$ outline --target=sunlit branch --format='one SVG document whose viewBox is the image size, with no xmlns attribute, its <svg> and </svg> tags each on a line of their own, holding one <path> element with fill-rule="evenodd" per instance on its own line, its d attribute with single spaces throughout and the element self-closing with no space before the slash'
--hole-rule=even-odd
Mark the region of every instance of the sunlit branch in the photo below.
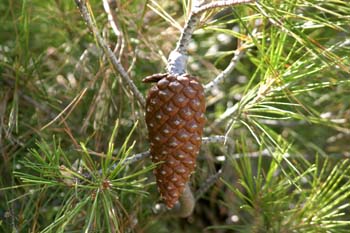
<svg viewBox="0 0 350 233">
<path fill-rule="evenodd" d="M 75 1 L 77 5 L 78 6 L 83 18 L 96 39 L 101 47 L 102 47 L 103 51 L 108 58 L 109 58 L 111 63 L 114 68 L 120 75 L 123 81 L 131 91 L 138 101 L 140 105 L 144 108 L 145 106 L 145 100 L 143 96 L 131 79 L 113 52 L 110 48 L 107 43 L 102 37 L 98 29 L 93 20 L 85 0 L 75 0 Z"/>
</svg>

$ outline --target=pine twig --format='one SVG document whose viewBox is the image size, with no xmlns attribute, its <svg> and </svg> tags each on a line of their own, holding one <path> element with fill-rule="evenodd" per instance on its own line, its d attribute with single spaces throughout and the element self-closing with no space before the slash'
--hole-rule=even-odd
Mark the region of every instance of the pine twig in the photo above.
<svg viewBox="0 0 350 233">
<path fill-rule="evenodd" d="M 235 49 L 234 55 L 229 64 L 219 75 L 210 82 L 204 86 L 205 92 L 211 91 L 210 90 L 224 79 L 232 72 L 243 55 L 243 49 L 237 49 L 236 51 Z"/>
<path fill-rule="evenodd" d="M 202 140 L 202 144 L 217 143 L 223 143 L 225 142 L 227 138 L 223 135 L 216 135 L 208 137 L 203 137 Z"/>
<path fill-rule="evenodd" d="M 144 98 L 143 96 L 129 76 L 113 52 L 110 48 L 107 43 L 102 37 L 99 31 L 92 18 L 85 0 L 75 0 L 76 3 L 81 13 L 83 18 L 96 39 L 101 47 L 102 47 L 103 51 L 110 61 L 115 70 L 119 73 L 123 81 L 127 86 L 136 98 L 141 106 L 144 108 L 146 103 Z"/>
<path fill-rule="evenodd" d="M 207 137 L 203 137 L 202 140 L 202 144 L 217 143 L 224 143 L 227 138 L 223 135 L 215 135 L 213 136 Z M 126 164 L 130 164 L 141 160 L 145 158 L 150 156 L 150 152 L 149 151 L 145 151 L 134 155 L 130 157 L 125 159 L 124 163 Z"/>
<path fill-rule="evenodd" d="M 200 14 L 206 11 L 216 8 L 231 6 L 240 4 L 244 4 L 253 2 L 253 0 L 227 0 L 225 1 L 216 1 L 209 3 L 203 5 L 196 9 L 193 13 L 194 14 Z"/>
<path fill-rule="evenodd" d="M 146 158 L 150 156 L 150 152 L 149 151 L 145 151 L 140 153 L 139 153 L 125 159 L 124 162 L 126 164 L 130 164 L 141 160 Z M 224 143 L 227 138 L 223 135 L 215 135 L 213 136 L 207 137 L 203 137 L 202 140 L 202 144 L 217 143 Z"/>
<path fill-rule="evenodd" d="M 193 14 L 195 8 L 199 7 L 200 3 L 200 1 L 199 0 L 195 0 L 192 6 L 191 13 L 184 27 L 175 49 L 169 54 L 167 70 L 170 74 L 183 74 L 186 72 L 187 56 L 187 49 L 191 39 L 196 26 L 199 21 L 200 17 L 200 15 Z"/>
<path fill-rule="evenodd" d="M 220 169 L 214 174 L 208 177 L 195 193 L 194 195 L 195 199 L 195 201 L 197 201 L 212 187 L 225 172 L 229 167 L 229 165 L 228 160 L 224 160 L 222 165 Z M 234 150 L 235 146 L 233 141 L 229 138 L 228 138 L 224 135 L 219 135 L 210 137 L 212 139 L 206 141 L 210 142 L 214 142 L 216 143 L 220 142 L 225 144 L 226 146 L 227 154 L 229 154 Z"/>
<path fill-rule="evenodd" d="M 74 98 L 62 111 L 49 122 L 43 126 L 40 130 L 44 130 L 45 129 L 51 125 L 55 122 L 60 118 L 62 118 L 63 119 L 59 122 L 61 123 L 67 118 L 75 107 L 80 101 L 85 94 L 87 90 L 87 88 L 83 88 L 83 90 L 76 96 Z M 62 116 L 66 113 L 67 112 L 66 116 Z M 70 109 L 72 110 L 69 110 Z"/>
<path fill-rule="evenodd" d="M 237 103 L 232 106 L 226 109 L 224 113 L 223 113 L 214 121 L 213 125 L 215 126 L 219 124 L 226 119 L 231 116 L 237 111 L 238 111 L 240 106 L 239 107 L 239 103 Z"/>
<path fill-rule="evenodd" d="M 170 74 L 181 74 L 185 73 L 187 61 L 187 49 L 195 29 L 200 19 L 201 14 L 209 10 L 214 8 L 230 6 L 247 3 L 253 2 L 253 0 L 240 0 L 222 1 L 218 1 L 202 5 L 202 7 L 199 0 L 195 0 L 192 8 L 191 13 L 185 25 L 178 42 L 176 47 L 170 54 L 168 60 L 168 64 L 167 69 Z"/>
<path fill-rule="evenodd" d="M 132 156 L 125 159 L 123 163 L 124 165 L 128 165 L 144 159 L 150 156 L 150 152 L 148 151 L 143 151 L 145 152 L 138 153 Z M 207 137 L 203 137 L 202 140 L 202 144 L 215 143 L 224 143 L 226 139 L 226 137 L 222 135 L 214 135 L 216 136 Z M 113 170 L 117 164 L 112 164 L 114 165 L 110 167 L 110 170 Z M 84 177 L 86 178 L 90 178 L 92 177 L 88 174 L 85 174 Z M 99 173 L 102 173 L 102 170 L 99 170 Z M 88 152 L 91 153 L 96 153 L 94 152 Z M 100 154 L 99 154 L 100 156 L 102 155 Z M 210 184 L 209 187 L 211 186 Z M 206 186 L 208 186 L 207 184 Z"/>
<path fill-rule="evenodd" d="M 186 54 L 188 46 L 190 42 L 191 38 L 196 26 L 200 19 L 200 14 L 195 14 L 194 12 L 200 7 L 201 1 L 199 0 L 195 0 L 192 6 L 191 13 L 184 27 L 176 47 L 175 50 L 181 54 Z"/>
<path fill-rule="evenodd" d="M 125 165 L 131 164 L 144 159 L 150 156 L 150 152 L 149 151 L 145 151 L 134 155 L 130 157 L 125 159 L 124 162 Z"/>
<path fill-rule="evenodd" d="M 217 180 L 221 177 L 223 173 L 223 169 L 220 169 L 218 172 L 213 175 L 209 176 L 204 183 L 200 186 L 198 190 L 196 191 L 194 196 L 196 201 L 198 201 L 209 189 L 209 188 L 213 186 Z"/>
<path fill-rule="evenodd" d="M 133 156 L 127 158 L 123 161 L 123 165 L 128 165 L 144 159 L 150 156 L 150 152 L 149 151 L 145 151 L 133 155 Z M 203 137 L 202 140 L 202 144 L 215 143 L 224 143 L 226 139 L 226 137 L 221 135 L 214 135 L 216 136 L 207 137 Z M 100 156 L 105 156 L 105 154 L 98 153 L 91 151 L 87 151 L 91 154 L 94 154 Z M 109 169 L 112 170 L 118 165 L 118 163 L 114 163 Z M 91 175 L 89 174 L 85 174 L 84 177 L 87 178 L 91 178 Z M 101 174 L 102 174 L 102 170 L 97 171 Z"/>
<path fill-rule="evenodd" d="M 123 52 L 124 44 L 124 38 L 123 34 L 119 28 L 121 27 L 118 24 L 116 15 L 112 8 L 113 8 L 112 4 L 110 0 L 103 0 L 103 6 L 108 18 L 109 23 L 114 33 L 117 37 L 117 43 L 114 49 L 114 53 L 117 54 L 119 50 L 119 57 L 118 55 L 119 61 Z"/>
<path fill-rule="evenodd" d="M 226 155 L 220 155 L 215 157 L 215 161 L 218 162 L 225 162 L 229 160 L 229 159 L 234 160 L 240 159 L 244 157 L 254 158 L 258 158 L 259 156 L 268 157 L 273 157 L 272 153 L 270 150 L 266 149 L 263 149 L 265 150 L 252 152 L 241 154 L 243 153 L 236 153 L 228 156 Z M 290 155 L 288 154 L 283 155 L 286 157 L 290 157 Z"/>
<path fill-rule="evenodd" d="M 125 159 L 124 163 L 126 164 L 130 164 L 141 160 L 146 158 L 150 156 L 150 152 L 149 151 L 145 151 L 134 155 L 130 157 Z M 222 135 L 216 135 L 208 137 L 203 137 L 202 140 L 202 144 L 217 143 L 224 143 L 226 139 L 226 137 Z"/>
</svg>

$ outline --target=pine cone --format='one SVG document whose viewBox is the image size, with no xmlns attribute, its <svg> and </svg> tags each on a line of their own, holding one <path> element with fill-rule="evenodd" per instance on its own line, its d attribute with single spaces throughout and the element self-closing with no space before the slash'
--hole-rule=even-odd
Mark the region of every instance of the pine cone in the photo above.
<svg viewBox="0 0 350 233">
<path fill-rule="evenodd" d="M 158 189 L 164 201 L 169 208 L 172 208 L 183 192 L 186 184 L 195 168 L 196 158 L 200 148 L 203 129 L 205 121 L 205 98 L 203 88 L 198 79 L 187 74 L 179 76 L 164 74 L 157 74 L 143 79 L 144 82 L 158 82 L 150 90 L 147 97 L 146 108 L 146 121 L 149 133 L 150 147 L 150 152 L 152 161 L 159 164 L 154 171 L 156 177 Z"/>
</svg>

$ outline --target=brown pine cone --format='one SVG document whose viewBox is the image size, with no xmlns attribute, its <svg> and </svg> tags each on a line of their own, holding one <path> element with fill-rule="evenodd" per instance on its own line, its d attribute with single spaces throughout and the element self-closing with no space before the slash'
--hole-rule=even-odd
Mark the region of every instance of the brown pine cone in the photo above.
<svg viewBox="0 0 350 233">
<path fill-rule="evenodd" d="M 149 133 L 151 159 L 155 163 L 159 163 L 154 172 L 157 181 L 158 189 L 164 201 L 169 208 L 172 208 L 183 192 L 186 184 L 195 168 L 196 158 L 200 148 L 203 129 L 205 122 L 205 98 L 203 88 L 198 79 L 187 74 L 179 76 L 164 74 L 157 74 L 143 79 L 144 82 L 158 82 L 150 90 L 147 97 L 146 108 L 146 121 Z"/>
</svg>

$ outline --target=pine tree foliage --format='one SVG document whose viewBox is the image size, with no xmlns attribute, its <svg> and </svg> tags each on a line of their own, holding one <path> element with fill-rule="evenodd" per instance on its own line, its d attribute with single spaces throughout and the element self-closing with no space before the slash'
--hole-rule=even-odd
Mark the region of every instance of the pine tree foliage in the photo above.
<svg viewBox="0 0 350 233">
<path fill-rule="evenodd" d="M 349 158 L 350 112 L 350 39 L 350 6 L 346 0 L 262 0 L 235 6 L 209 9 L 202 14 L 189 46 L 188 74 L 200 77 L 206 91 L 207 103 L 205 137 L 216 135 L 226 136 L 225 143 L 204 143 L 198 157 L 196 171 L 192 176 L 190 185 L 197 198 L 194 212 L 189 218 L 183 219 L 157 212 L 155 207 L 160 200 L 152 171 L 157 164 L 152 164 L 148 158 L 137 160 L 140 155 L 145 156 L 149 147 L 143 109 L 125 81 L 115 69 L 84 21 L 74 1 L 9 0 L 0 2 L 0 152 L 0 232 L 260 232 L 350 232 L 350 164 Z M 156 73 L 164 73 L 169 53 L 174 49 L 195 1 L 188 0 L 176 1 L 106 1 L 89 0 L 87 5 L 93 21 L 125 70 L 140 92 L 145 96 L 148 86 L 140 82 L 144 77 Z M 208 190 L 202 188 L 209 180 L 213 181 Z M 106 10 L 105 2 L 109 3 L 110 11 Z"/>
</svg>

